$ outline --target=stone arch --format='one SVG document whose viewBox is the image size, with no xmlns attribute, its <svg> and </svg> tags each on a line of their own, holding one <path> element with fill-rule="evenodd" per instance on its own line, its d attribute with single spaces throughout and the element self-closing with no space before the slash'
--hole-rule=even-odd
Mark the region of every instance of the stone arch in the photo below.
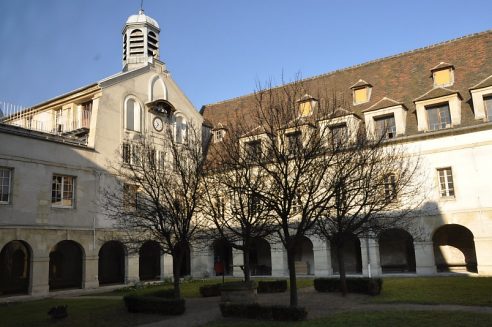
<svg viewBox="0 0 492 327">
<path fill-rule="evenodd" d="M 271 255 L 271 248 L 269 243 L 265 239 L 259 238 L 255 238 L 252 242 L 250 250 L 250 260 L 251 274 L 252 276 L 271 275 L 272 268 Z"/>
<path fill-rule="evenodd" d="M 381 233 L 378 240 L 379 246 L 381 268 L 383 273 L 405 273 L 410 272 L 414 273 L 416 271 L 415 252 L 413 241 L 413 238 L 410 233 L 402 229 L 389 229 Z"/>
<path fill-rule="evenodd" d="M 298 241 L 296 248 L 295 257 L 295 269 L 297 274 L 304 275 L 314 275 L 314 258 L 313 243 L 308 237 L 304 236 Z"/>
<path fill-rule="evenodd" d="M 154 75 L 149 81 L 148 94 L 149 102 L 150 102 L 163 99 L 163 100 L 167 100 L 167 89 L 165 84 L 161 77 L 158 75 Z"/>
<path fill-rule="evenodd" d="M 157 242 L 153 241 L 147 241 L 140 246 L 139 255 L 139 277 L 141 281 L 158 280 L 160 279 L 161 271 L 161 247 Z"/>
<path fill-rule="evenodd" d="M 224 275 L 229 275 L 229 276 L 233 274 L 233 259 L 232 246 L 224 239 L 216 239 L 212 245 L 213 255 L 214 271 L 215 275 L 223 275 L 219 272 L 222 271 Z"/>
<path fill-rule="evenodd" d="M 121 242 L 117 241 L 108 241 L 103 244 L 99 251 L 98 266 L 98 276 L 100 285 L 115 284 L 119 284 L 124 283 L 125 279 L 125 248 Z"/>
<path fill-rule="evenodd" d="M 28 243 L 20 240 L 15 240 L 5 244 L 5 245 L 0 252 L 0 295 L 15 294 L 28 294 L 29 292 L 31 279 L 32 251 Z"/>
<path fill-rule="evenodd" d="M 139 100 L 133 95 L 130 95 L 125 98 L 124 103 L 124 107 L 123 114 L 124 112 L 123 120 L 125 129 L 130 131 L 141 132 L 144 121 L 143 116 L 144 118 L 143 111 L 144 113 L 143 107 Z"/>
<path fill-rule="evenodd" d="M 49 255 L 49 290 L 56 290 L 74 288 L 82 288 L 82 287 L 84 252 L 82 246 L 77 242 L 70 240 L 63 240 L 54 246 Z"/>
<path fill-rule="evenodd" d="M 434 251 L 436 266 L 438 272 L 477 272 L 477 261 L 473 233 L 467 228 L 461 225 L 455 224 L 448 224 L 439 227 L 435 231 L 432 238 L 434 247 Z"/>
<path fill-rule="evenodd" d="M 345 270 L 347 274 L 362 274 L 362 267 L 361 246 L 359 238 L 353 234 L 349 234 L 344 236 L 344 249 L 343 249 L 345 265 Z M 338 264 L 336 247 L 333 242 L 330 242 L 331 260 L 334 273 L 339 273 L 339 269 Z"/>
</svg>

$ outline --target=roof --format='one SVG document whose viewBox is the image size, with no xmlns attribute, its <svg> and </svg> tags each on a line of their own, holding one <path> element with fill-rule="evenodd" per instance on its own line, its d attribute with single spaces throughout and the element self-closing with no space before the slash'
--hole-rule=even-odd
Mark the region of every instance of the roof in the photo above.
<svg viewBox="0 0 492 327">
<path fill-rule="evenodd" d="M 391 107 L 395 106 L 402 105 L 402 103 L 392 99 L 385 97 L 383 97 L 383 98 L 370 107 L 363 111 L 366 112 L 373 111 Z"/>
<path fill-rule="evenodd" d="M 158 29 L 159 29 L 159 26 L 156 20 L 144 14 L 144 10 L 142 8 L 137 15 L 131 15 L 127 20 L 126 24 L 145 23 L 152 25 Z"/>
<path fill-rule="evenodd" d="M 459 91 L 442 87 L 438 87 L 430 90 L 426 92 L 422 95 L 415 99 L 414 102 L 422 101 L 441 97 L 450 95 L 457 94 L 461 97 L 459 94 Z"/>
<path fill-rule="evenodd" d="M 459 93 L 463 97 L 462 106 L 462 126 L 476 125 L 482 123 L 475 120 L 473 110 L 471 106 L 471 96 L 469 90 L 480 83 L 492 83 L 492 79 L 483 81 L 492 75 L 492 29 L 467 36 L 365 63 L 316 76 L 304 79 L 303 82 L 306 87 L 306 93 L 315 95 L 322 94 L 340 94 L 348 103 L 342 104 L 343 108 L 359 116 L 368 110 L 378 108 L 376 103 L 385 97 L 409 109 L 415 108 L 414 100 L 421 100 L 430 96 L 436 97 L 449 91 L 438 89 L 434 89 L 431 69 L 437 67 L 443 63 L 448 63 L 454 66 L 454 83 L 450 88 L 451 92 Z M 203 116 L 215 125 L 219 122 L 230 124 L 236 119 L 247 121 L 248 114 L 252 112 L 255 105 L 255 93 L 236 98 L 206 105 L 201 110 Z M 351 102 L 354 82 L 359 80 L 372 82 L 371 99 L 366 103 L 355 105 Z M 407 135 L 417 134 L 417 118 L 415 114 L 407 115 Z"/>
</svg>

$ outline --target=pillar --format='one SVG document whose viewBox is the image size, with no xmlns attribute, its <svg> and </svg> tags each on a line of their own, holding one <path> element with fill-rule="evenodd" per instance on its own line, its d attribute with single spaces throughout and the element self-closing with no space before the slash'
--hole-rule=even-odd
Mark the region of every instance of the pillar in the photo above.
<svg viewBox="0 0 492 327">
<path fill-rule="evenodd" d="M 31 276 L 31 280 L 30 295 L 46 295 L 49 291 L 49 256 L 44 256 L 40 257 L 33 257 L 32 263 Z"/>
<path fill-rule="evenodd" d="M 125 282 L 128 283 L 135 283 L 139 281 L 139 255 L 137 254 L 129 254 L 127 257 L 127 266 L 125 270 L 126 275 Z"/>
<path fill-rule="evenodd" d="M 271 256 L 272 272 L 272 276 L 281 277 L 288 276 L 288 270 L 287 253 L 282 243 L 278 242 L 280 243 L 275 243 L 271 244 Z"/>
<path fill-rule="evenodd" d="M 435 263 L 433 241 L 422 241 L 420 242 L 414 241 L 415 256 L 416 264 L 416 273 L 419 275 L 431 275 L 436 274 L 436 267 Z"/>
<path fill-rule="evenodd" d="M 491 276 L 492 274 L 492 238 L 475 238 L 474 243 L 475 241 L 475 248 L 477 260 L 478 275 Z"/>
<path fill-rule="evenodd" d="M 161 278 L 165 279 L 166 278 L 172 278 L 173 276 L 173 259 L 171 255 L 166 253 L 162 255 L 163 259 L 163 270 L 161 270 Z"/>
<path fill-rule="evenodd" d="M 333 271 L 331 263 L 331 258 L 330 247 L 329 242 L 325 242 L 321 240 L 317 239 L 313 242 L 314 266 L 314 275 L 317 277 L 326 277 L 333 274 Z"/>
<path fill-rule="evenodd" d="M 88 289 L 89 288 L 95 288 L 99 287 L 98 274 L 98 256 L 96 255 L 94 256 L 86 256 L 85 261 L 83 277 L 83 283 L 82 288 Z"/>
<path fill-rule="evenodd" d="M 362 273 L 365 277 L 370 275 L 372 277 L 381 276 L 382 272 L 380 263 L 379 246 L 378 241 L 374 239 L 370 239 L 362 238 L 361 240 L 360 238 L 361 248 L 362 269 Z"/>
<path fill-rule="evenodd" d="M 243 252 L 244 251 L 233 248 L 232 250 L 233 260 L 233 277 L 244 277 L 244 273 L 242 268 L 240 267 L 244 265 L 244 261 Z"/>
</svg>

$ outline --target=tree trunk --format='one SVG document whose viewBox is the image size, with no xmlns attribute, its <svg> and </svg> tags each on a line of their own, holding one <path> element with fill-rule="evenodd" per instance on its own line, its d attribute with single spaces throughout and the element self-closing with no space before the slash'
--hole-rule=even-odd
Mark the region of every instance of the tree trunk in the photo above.
<svg viewBox="0 0 492 327">
<path fill-rule="evenodd" d="M 346 296 L 347 292 L 346 275 L 345 265 L 343 249 L 343 244 L 337 244 L 336 246 L 337 254 L 337 258 L 339 271 L 340 281 L 341 291 L 343 296 Z"/>
<path fill-rule="evenodd" d="M 173 258 L 173 279 L 174 295 L 177 299 L 181 298 L 180 285 L 180 272 L 183 254 L 182 255 L 182 251 L 176 251 L 176 252 L 172 254 Z"/>
<path fill-rule="evenodd" d="M 289 250 L 288 248 L 287 251 L 287 256 L 289 273 L 290 285 L 289 292 L 290 290 L 290 306 L 295 308 L 298 304 L 297 284 L 296 281 L 295 260 L 295 256 L 294 249 Z"/>
<path fill-rule="evenodd" d="M 250 252 L 248 247 L 245 247 L 243 250 L 243 268 L 244 278 L 245 282 L 249 282 L 251 280 L 250 261 Z"/>
</svg>

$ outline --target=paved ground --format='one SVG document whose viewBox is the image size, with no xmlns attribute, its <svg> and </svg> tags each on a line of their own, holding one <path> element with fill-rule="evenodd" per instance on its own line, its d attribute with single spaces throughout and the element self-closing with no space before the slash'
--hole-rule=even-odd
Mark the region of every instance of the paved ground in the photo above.
<svg viewBox="0 0 492 327">
<path fill-rule="evenodd" d="M 492 307 L 483 307 L 452 305 L 430 305 L 408 304 L 372 304 L 367 296 L 356 294 L 350 294 L 345 297 L 338 294 L 328 293 L 318 293 L 312 288 L 299 289 L 299 304 L 306 307 L 308 311 L 308 319 L 313 319 L 327 316 L 338 312 L 355 311 L 395 310 L 424 311 L 430 310 L 441 311 L 461 311 L 492 314 Z M 154 323 L 143 325 L 143 327 L 148 327 L 171 326 L 175 327 L 196 326 L 201 326 L 207 323 L 218 320 L 227 321 L 232 320 L 222 318 L 218 307 L 219 302 L 219 298 L 196 298 L 196 299 L 186 299 L 186 313 L 178 317 L 169 317 Z M 288 305 L 289 301 L 289 292 L 284 293 L 270 294 L 259 294 L 259 303 L 270 304 L 283 304 Z"/>
</svg>

